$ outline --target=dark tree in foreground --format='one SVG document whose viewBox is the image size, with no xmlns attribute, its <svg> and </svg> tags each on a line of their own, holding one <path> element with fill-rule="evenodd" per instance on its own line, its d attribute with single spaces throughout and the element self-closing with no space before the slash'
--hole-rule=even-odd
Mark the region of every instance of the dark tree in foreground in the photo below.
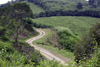
<svg viewBox="0 0 100 67">
<path fill-rule="evenodd" d="M 6 7 L 1 8 L 0 16 L 8 16 L 8 17 L 16 20 L 15 26 L 16 25 L 15 33 L 14 37 L 15 35 L 15 41 L 18 45 L 18 37 L 19 31 L 21 28 L 23 24 L 22 21 L 23 18 L 27 18 L 32 16 L 33 14 L 28 4 L 24 3 L 14 3 L 16 4 L 6 6 Z"/>
<path fill-rule="evenodd" d="M 95 48 L 96 45 L 98 49 L 100 46 L 100 23 L 97 23 L 92 29 L 91 27 L 90 34 L 86 35 L 85 36 L 76 46 L 75 49 L 75 54 L 74 52 L 75 56 L 75 60 L 78 64 L 81 59 L 81 61 L 85 61 L 92 58 L 92 54 L 94 53 L 96 49 Z"/>
<path fill-rule="evenodd" d="M 25 3 L 17 3 L 13 6 L 14 10 L 14 15 L 13 15 L 17 21 L 17 30 L 16 34 L 17 32 L 15 39 L 16 44 L 18 41 L 18 34 L 19 30 L 22 25 L 21 21 L 22 21 L 23 18 L 26 18 L 31 16 L 32 12 L 29 6 Z"/>
</svg>

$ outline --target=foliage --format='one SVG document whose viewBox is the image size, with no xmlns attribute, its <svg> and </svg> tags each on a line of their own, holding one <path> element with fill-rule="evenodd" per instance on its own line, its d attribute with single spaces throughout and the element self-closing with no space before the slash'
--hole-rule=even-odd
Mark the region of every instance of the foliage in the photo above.
<svg viewBox="0 0 100 67">
<path fill-rule="evenodd" d="M 40 24 L 34 23 L 34 27 L 39 28 L 52 28 L 52 26 L 43 24 Z"/>
<path fill-rule="evenodd" d="M 90 54 L 94 54 L 96 50 L 95 47 L 95 45 L 98 49 L 100 45 L 99 40 L 100 42 L 99 38 L 100 40 L 99 36 L 100 37 L 99 33 L 100 27 L 100 23 L 99 23 L 94 26 L 93 27 L 92 29 L 91 27 L 90 33 L 88 35 L 84 35 L 86 36 L 82 39 L 83 40 L 76 45 L 75 54 L 74 52 L 75 56 L 75 60 L 78 64 L 80 60 L 83 61 L 85 61 L 92 58 L 93 56 Z M 79 50 L 80 50 L 80 51 L 79 52 Z"/>
<path fill-rule="evenodd" d="M 89 4 L 92 5 L 94 4 L 95 0 L 89 0 Z"/>
<path fill-rule="evenodd" d="M 100 23 L 98 23 L 92 27 L 90 32 L 93 38 L 97 41 L 98 45 L 99 48 L 100 44 Z"/>
<path fill-rule="evenodd" d="M 0 64 L 5 67 L 7 66 L 18 67 L 18 66 L 21 67 L 23 66 L 28 67 L 29 66 L 33 67 L 39 64 L 40 60 L 44 60 L 43 56 L 37 51 L 33 49 L 35 48 L 31 47 L 25 43 L 20 42 L 20 46 L 18 47 L 13 47 L 15 46 L 11 43 L 13 42 L 4 42 L 0 41 L 0 60 L 3 60 L 1 61 L 0 62 Z"/>
<path fill-rule="evenodd" d="M 33 14 L 34 18 L 45 17 L 58 16 L 86 16 L 93 17 L 100 18 L 100 11 L 98 10 L 69 10 L 63 11 L 65 10 L 61 11 L 63 10 L 57 10 L 53 11 L 48 11 L 42 12 L 39 14 L 35 14 L 34 15 Z M 81 8 L 79 9 L 82 9 L 82 7 L 80 5 Z"/>
<path fill-rule="evenodd" d="M 34 31 L 32 26 L 34 25 L 32 20 L 29 18 L 25 18 L 27 19 L 23 19 L 23 23 L 25 26 L 24 25 L 25 29 L 26 29 L 30 31 Z"/>
<path fill-rule="evenodd" d="M 65 0 L 61 1 L 57 0 L 56 1 L 50 0 L 31 0 L 32 2 L 31 1 L 31 6 L 33 6 L 35 3 L 36 7 L 34 7 L 31 9 L 38 7 L 40 8 L 37 10 L 42 12 L 37 12 L 34 10 L 33 9 L 34 17 L 35 18 L 44 17 L 59 16 L 59 15 L 62 16 L 85 16 L 98 17 L 99 19 L 100 15 L 99 16 L 100 12 L 99 10 L 100 6 L 93 5 L 91 6 L 88 4 L 89 3 L 83 0 L 79 1 L 80 0 L 75 1 L 77 0 L 72 1 L 74 0 Z M 100 3 L 99 0 L 95 1 L 99 4 Z M 81 9 L 83 10 L 78 10 L 77 8 Z M 96 0 L 92 0 L 90 1 L 94 1 Z M 33 2 L 33 5 L 32 4 Z"/>
<path fill-rule="evenodd" d="M 91 41 L 95 41 L 94 40 L 90 35 L 83 35 L 87 37 L 83 37 L 85 38 L 81 40 L 75 47 L 75 53 L 74 51 L 75 58 L 75 60 L 78 64 L 80 60 L 83 61 L 84 61 L 91 58 L 91 54 L 94 52 L 94 48 L 92 48 L 96 45 Z"/>
<path fill-rule="evenodd" d="M 56 61 L 52 60 L 53 61 L 47 60 L 43 60 L 45 61 L 41 61 L 40 63 L 41 64 L 35 67 L 67 67 L 62 65 Z"/>
<path fill-rule="evenodd" d="M 84 61 L 86 62 L 81 62 L 79 66 L 80 67 L 99 67 L 100 65 L 100 49 L 99 49 L 95 51 L 96 52 L 92 54 L 92 58 L 88 60 Z"/>
<path fill-rule="evenodd" d="M 21 40 L 19 38 L 18 41 L 17 46 L 16 43 L 13 39 L 15 39 L 14 35 L 15 37 L 18 33 L 18 36 L 22 36 L 21 35 L 24 37 L 27 37 L 26 35 L 31 33 L 31 35 L 27 35 L 30 36 L 32 36 L 36 34 L 36 30 L 35 32 L 34 29 L 31 27 L 34 26 L 30 23 L 33 23 L 30 19 L 26 19 L 32 15 L 31 9 L 29 7 L 26 3 L 16 3 L 16 4 L 5 6 L 7 7 L 0 8 L 0 67 L 8 67 L 6 66 L 15 67 L 33 67 L 37 65 L 38 65 L 40 60 L 44 60 L 44 57 L 37 51 L 32 47 L 25 43 L 19 41 Z M 28 28 L 28 29 L 26 28 L 27 26 Z"/>
<path fill-rule="evenodd" d="M 89 0 L 89 5 L 95 5 L 93 4 L 99 5 L 100 4 L 100 0 Z"/>
<path fill-rule="evenodd" d="M 65 49 L 67 49 L 73 52 L 74 51 L 74 47 L 77 42 L 79 39 L 76 35 L 74 35 L 69 29 L 67 30 L 63 30 L 65 31 L 58 32 L 58 36 L 60 37 L 60 45 Z"/>
<path fill-rule="evenodd" d="M 34 15 L 35 18 L 42 17 L 58 16 L 60 15 L 61 16 L 85 16 L 98 17 L 99 19 L 100 15 L 100 10 L 99 12 L 100 5 L 99 7 L 100 1 L 98 0 L 89 0 L 89 3 L 93 4 L 94 2 L 95 4 L 90 6 L 85 0 L 73 0 L 75 1 L 71 0 L 61 0 L 63 1 L 55 0 L 56 1 L 50 0 L 28 0 L 26 1 L 27 3 L 30 2 L 29 4 L 32 6 L 30 6 L 31 8 L 33 11 Z M 80 9 L 82 10 L 78 10 L 77 7 Z M 37 9 L 35 10 L 32 9 Z M 20 1 L 22 0 L 18 0 Z M 78 6 L 79 4 L 79 8 Z"/>
<path fill-rule="evenodd" d="M 13 5 L 9 5 L 5 7 L 1 8 L 1 14 L 0 12 L 1 20 L 1 25 L 8 29 L 7 32 L 8 34 L 8 32 L 13 33 L 15 41 L 16 41 L 16 45 L 18 42 L 18 36 L 20 33 L 24 28 L 23 27 L 27 28 L 28 32 L 29 30 L 33 31 L 32 25 L 31 27 L 29 24 L 26 24 L 22 23 L 23 18 L 27 18 L 32 16 L 32 12 L 29 6 L 30 5 L 28 5 L 25 3 L 16 3 Z M 6 17 L 7 19 L 4 21 L 4 20 Z M 3 20 L 4 23 L 2 23 Z M 8 22 L 8 26 L 7 24 Z M 24 25 L 26 26 L 23 26 Z"/>
<path fill-rule="evenodd" d="M 3 28 L 5 27 L 0 26 L 0 37 L 4 36 L 5 34 L 6 29 Z"/>
<path fill-rule="evenodd" d="M 77 9 L 82 9 L 83 7 L 81 3 L 78 3 L 77 5 Z"/>
</svg>

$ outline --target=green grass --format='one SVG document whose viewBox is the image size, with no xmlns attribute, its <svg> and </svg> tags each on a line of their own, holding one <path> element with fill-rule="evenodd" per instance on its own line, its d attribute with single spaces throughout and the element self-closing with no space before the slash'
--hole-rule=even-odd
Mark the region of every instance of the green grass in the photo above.
<svg viewBox="0 0 100 67">
<path fill-rule="evenodd" d="M 44 30 L 46 33 L 46 35 L 42 38 L 38 40 L 37 40 L 34 42 L 33 43 L 48 50 L 55 54 L 59 54 L 63 56 L 72 60 L 74 60 L 74 56 L 72 52 L 68 51 L 61 49 L 63 50 L 57 50 L 59 49 L 55 48 L 49 44 L 50 45 L 46 45 L 36 44 L 39 43 L 45 42 L 46 38 L 47 38 L 52 34 L 56 32 L 54 32 L 49 29 L 41 29 Z"/>
<path fill-rule="evenodd" d="M 34 4 L 35 3 L 29 3 L 28 1 L 28 5 L 29 4 L 31 9 L 33 13 L 34 14 L 38 14 L 45 11 L 44 9 L 39 6 Z"/>
<path fill-rule="evenodd" d="M 70 30 L 76 33 L 78 33 L 79 36 L 81 36 L 84 32 L 89 31 L 90 28 L 98 22 L 100 21 L 98 18 L 89 17 L 85 17 L 79 16 L 80 17 L 74 16 L 58 16 L 54 17 L 45 17 L 34 19 L 33 18 L 33 22 L 44 24 L 54 26 L 54 27 L 58 26 L 69 27 L 67 28 L 72 29 Z"/>
</svg>

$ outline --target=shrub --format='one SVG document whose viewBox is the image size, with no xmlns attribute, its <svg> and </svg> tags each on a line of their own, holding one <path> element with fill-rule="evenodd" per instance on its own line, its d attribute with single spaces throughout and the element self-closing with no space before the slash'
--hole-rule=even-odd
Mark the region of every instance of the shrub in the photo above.
<svg viewBox="0 0 100 67">
<path fill-rule="evenodd" d="M 76 41 L 80 39 L 69 30 L 63 30 L 65 31 L 58 32 L 58 34 L 60 38 L 60 42 L 61 46 L 65 49 L 67 49 L 73 52 L 74 50 L 74 45 L 78 42 Z"/>
<path fill-rule="evenodd" d="M 45 61 L 41 61 L 39 66 L 38 64 L 36 67 L 67 67 L 62 65 L 56 61 L 52 60 L 53 61 L 47 60 L 43 60 Z"/>
<path fill-rule="evenodd" d="M 92 55 L 95 51 L 94 45 L 95 46 L 97 46 L 97 48 L 100 48 L 100 23 L 97 23 L 96 25 L 91 28 L 90 33 L 89 33 L 83 36 L 86 36 L 83 38 L 82 39 L 76 46 L 75 49 L 76 47 L 75 51 L 74 55 L 75 53 L 75 60 L 78 64 L 80 60 L 81 61 L 85 61 L 92 58 L 92 57 L 91 53 Z"/>
</svg>

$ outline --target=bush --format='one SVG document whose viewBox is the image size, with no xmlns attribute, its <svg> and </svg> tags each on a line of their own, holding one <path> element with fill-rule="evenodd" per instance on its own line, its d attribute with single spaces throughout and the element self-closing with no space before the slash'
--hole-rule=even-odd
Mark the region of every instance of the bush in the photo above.
<svg viewBox="0 0 100 67">
<path fill-rule="evenodd" d="M 86 62 L 81 62 L 80 65 L 80 67 L 100 67 L 100 49 L 96 50 L 98 51 L 94 51 L 96 52 L 92 54 L 92 58 L 88 60 L 84 61 Z"/>
<path fill-rule="evenodd" d="M 39 66 L 38 64 L 36 67 L 67 67 L 62 65 L 56 61 L 52 60 L 53 61 L 47 60 L 43 60 L 45 61 L 41 61 Z"/>
<path fill-rule="evenodd" d="M 82 4 L 80 3 L 77 4 L 77 9 L 83 9 Z"/>
<path fill-rule="evenodd" d="M 11 43 L 7 42 L 3 43 L 5 42 L 0 42 L 0 50 L 4 49 L 6 51 L 9 53 L 14 53 L 15 50 L 14 49 L 11 45 Z"/>
<path fill-rule="evenodd" d="M 33 21 L 29 18 L 25 18 L 27 19 L 23 19 L 23 23 L 25 28 L 29 31 L 34 31 L 32 25 L 33 27 Z"/>
<path fill-rule="evenodd" d="M 1 39 L 4 41 L 9 41 L 11 39 L 7 36 L 3 36 Z"/>
<path fill-rule="evenodd" d="M 98 23 L 94 26 L 93 27 L 92 29 L 91 27 L 90 33 L 89 33 L 85 35 L 82 35 L 86 37 L 82 38 L 82 40 L 77 44 L 75 48 L 76 48 L 75 51 L 74 55 L 75 53 L 75 60 L 78 64 L 80 60 L 81 61 L 85 61 L 92 58 L 92 57 L 91 53 L 92 55 L 95 51 L 94 45 L 95 47 L 97 45 L 98 48 L 100 48 L 100 23 Z"/>
<path fill-rule="evenodd" d="M 42 24 L 40 24 L 34 23 L 34 27 L 39 28 L 52 28 L 53 26 Z"/>
<path fill-rule="evenodd" d="M 77 42 L 79 39 L 76 35 L 75 35 L 69 30 L 63 30 L 65 31 L 58 32 L 58 36 L 60 37 L 60 42 L 61 46 L 65 49 L 67 49 L 73 52 L 74 51 L 74 47 Z"/>
</svg>

